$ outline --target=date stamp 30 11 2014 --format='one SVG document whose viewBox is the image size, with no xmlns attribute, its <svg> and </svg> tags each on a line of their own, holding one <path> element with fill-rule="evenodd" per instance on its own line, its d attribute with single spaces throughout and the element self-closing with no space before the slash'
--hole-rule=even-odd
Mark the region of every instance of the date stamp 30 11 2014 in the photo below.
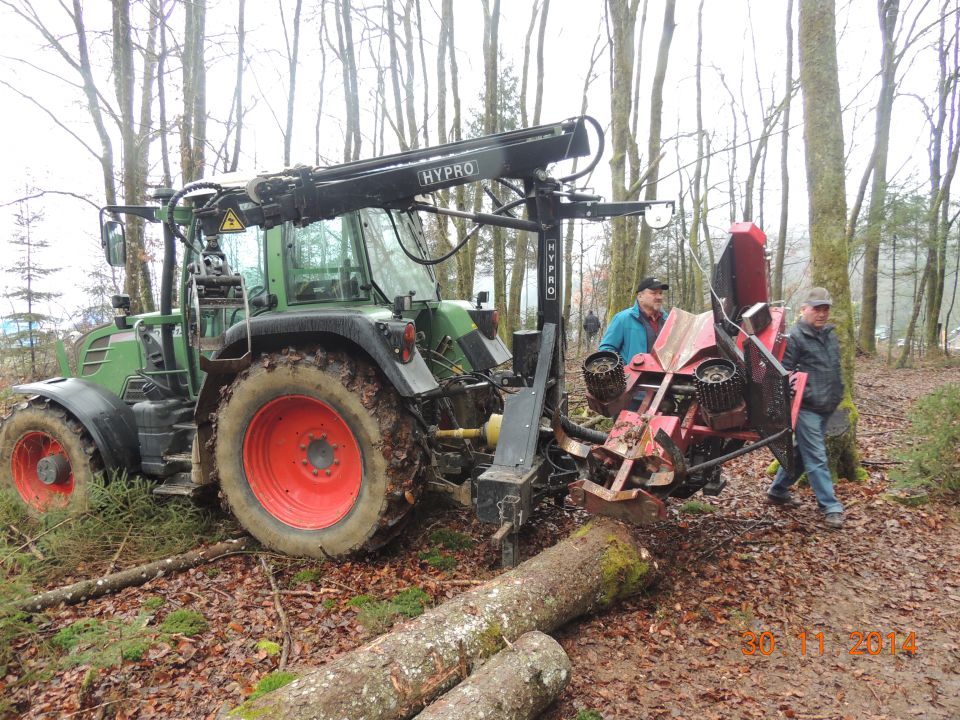
<svg viewBox="0 0 960 720">
<path fill-rule="evenodd" d="M 801 657 L 809 656 L 821 657 L 830 652 L 830 643 L 826 640 L 824 632 L 810 633 L 803 631 L 796 635 L 788 637 L 778 636 L 772 631 L 746 631 L 741 634 L 741 653 L 746 656 L 769 656 L 778 651 L 783 653 L 787 646 L 798 651 Z M 914 631 L 905 632 L 856 631 L 849 633 L 849 641 L 843 647 L 849 655 L 862 656 L 895 655 L 899 654 L 916 655 L 918 651 L 916 635 Z"/>
</svg>

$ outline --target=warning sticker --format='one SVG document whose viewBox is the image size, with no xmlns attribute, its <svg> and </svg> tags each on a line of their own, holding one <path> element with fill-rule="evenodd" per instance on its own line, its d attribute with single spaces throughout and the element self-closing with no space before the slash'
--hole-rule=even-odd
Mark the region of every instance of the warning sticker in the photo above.
<svg viewBox="0 0 960 720">
<path fill-rule="evenodd" d="M 219 227 L 219 232 L 224 232 L 228 233 L 233 232 L 240 232 L 245 230 L 245 226 L 236 213 L 231 207 L 227 211 Z"/>
</svg>

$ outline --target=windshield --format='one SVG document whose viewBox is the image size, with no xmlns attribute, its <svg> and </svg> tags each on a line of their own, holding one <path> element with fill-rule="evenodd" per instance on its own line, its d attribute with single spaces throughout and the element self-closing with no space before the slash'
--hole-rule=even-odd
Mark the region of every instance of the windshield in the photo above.
<svg viewBox="0 0 960 720">
<path fill-rule="evenodd" d="M 436 280 L 429 268 L 410 259 L 399 245 L 398 236 L 407 250 L 418 257 L 423 257 L 419 240 L 422 236 L 418 224 L 409 213 L 371 208 L 359 212 L 366 242 L 373 279 L 389 301 L 399 295 L 414 293 L 414 300 L 438 300 Z"/>
</svg>

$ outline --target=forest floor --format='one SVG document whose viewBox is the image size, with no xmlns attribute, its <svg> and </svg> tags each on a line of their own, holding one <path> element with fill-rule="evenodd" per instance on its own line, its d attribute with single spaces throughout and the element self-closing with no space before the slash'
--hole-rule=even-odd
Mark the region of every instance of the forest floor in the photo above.
<svg viewBox="0 0 960 720">
<path fill-rule="evenodd" d="M 960 510 L 940 503 L 909 508 L 885 498 L 892 451 L 900 441 L 911 401 L 941 384 L 960 380 L 958 369 L 927 368 L 893 371 L 878 363 L 861 361 L 855 391 L 861 413 L 860 446 L 870 480 L 838 483 L 837 493 L 847 508 L 845 529 L 837 531 L 823 527 L 810 489 L 798 490 L 804 506 L 792 511 L 765 505 L 767 452 L 748 455 L 725 468 L 730 482 L 721 497 L 704 499 L 716 510 L 691 514 L 672 504 L 669 521 L 637 531 L 662 565 L 662 578 L 654 588 L 602 614 L 567 625 L 557 635 L 573 663 L 573 680 L 543 719 L 572 720 L 582 711 L 594 710 L 604 718 L 800 718 L 808 720 L 960 717 Z M 434 605 L 498 574 L 499 554 L 484 541 L 491 529 L 476 521 L 471 511 L 434 505 L 419 512 L 407 534 L 375 558 L 337 565 L 292 559 L 267 553 L 243 554 L 78 606 L 48 611 L 41 634 L 17 642 L 18 663 L 0 681 L 0 694 L 10 702 L 10 718 L 211 718 L 245 700 L 259 680 L 278 667 L 285 621 L 291 638 L 286 669 L 294 673 L 313 667 L 370 639 L 359 596 L 387 600 L 411 586 L 422 588 Z M 544 505 L 521 535 L 525 557 L 549 546 L 586 520 L 583 512 Z M 81 618 L 119 634 L 100 657 L 72 653 L 58 659 L 49 642 Z M 197 633 L 159 633 L 173 612 L 185 609 L 201 614 L 208 624 Z M 441 528 L 469 535 L 476 544 L 460 550 L 442 549 Z M 121 660 L 125 628 L 145 639 L 141 652 Z M 79 567 L 74 580 L 94 574 L 95 568 Z"/>
</svg>

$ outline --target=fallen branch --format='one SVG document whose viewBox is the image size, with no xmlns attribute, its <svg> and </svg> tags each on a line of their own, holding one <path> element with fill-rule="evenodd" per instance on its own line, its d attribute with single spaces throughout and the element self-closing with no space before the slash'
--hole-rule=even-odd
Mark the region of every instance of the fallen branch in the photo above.
<svg viewBox="0 0 960 720">
<path fill-rule="evenodd" d="M 882 466 L 899 465 L 904 464 L 903 461 L 889 460 L 879 460 L 861 459 L 860 462 L 861 465 L 878 466 Z"/>
<path fill-rule="evenodd" d="M 274 604 L 280 621 L 282 634 L 282 647 L 277 669 L 281 671 L 286 668 L 287 662 L 292 641 L 287 616 L 283 607 L 280 595 L 280 589 L 273 575 L 272 569 L 264 557 L 261 554 L 258 559 L 269 581 L 272 591 Z"/>
<path fill-rule="evenodd" d="M 502 650 L 477 671 L 419 714 L 415 720 L 482 720 L 492 718 L 499 720 L 528 720 L 539 716 L 559 695 L 569 682 L 571 675 L 571 663 L 566 653 L 557 641 L 544 633 L 533 631 L 521 636 L 510 648 Z"/>
<path fill-rule="evenodd" d="M 19 552 L 25 549 L 42 537 L 63 525 L 74 520 L 77 516 L 70 516 L 59 523 L 45 530 L 35 537 L 31 539 L 20 531 L 22 535 L 27 538 L 27 542 L 17 548 L 5 556 L 0 560 L 0 564 L 4 563 Z"/>
<path fill-rule="evenodd" d="M 226 541 L 203 549 L 195 550 L 186 553 L 107 575 L 97 579 L 86 580 L 38 594 L 12 603 L 18 609 L 33 612 L 63 604 L 76 604 L 130 587 L 142 585 L 151 580 L 169 573 L 182 571 L 246 549 L 252 544 L 252 537 L 243 537 Z"/>
<path fill-rule="evenodd" d="M 654 579 L 657 569 L 648 552 L 639 546 L 631 530 L 609 519 L 598 519 L 563 541 L 476 589 L 467 591 L 360 648 L 344 654 L 316 670 L 231 712 L 227 717 L 281 717 L 287 720 L 361 718 L 365 720 L 395 720 L 409 716 L 456 683 L 464 663 L 477 664 L 532 629 L 549 632 L 577 617 L 601 609 L 647 586 Z"/>
<path fill-rule="evenodd" d="M 44 561 L 45 557 L 38 547 L 34 544 L 34 540 L 12 523 L 10 523 L 9 527 L 20 536 L 24 538 L 26 542 L 15 550 L 16 553 L 24 549 L 28 549 L 32 555 L 40 561 Z"/>
</svg>

